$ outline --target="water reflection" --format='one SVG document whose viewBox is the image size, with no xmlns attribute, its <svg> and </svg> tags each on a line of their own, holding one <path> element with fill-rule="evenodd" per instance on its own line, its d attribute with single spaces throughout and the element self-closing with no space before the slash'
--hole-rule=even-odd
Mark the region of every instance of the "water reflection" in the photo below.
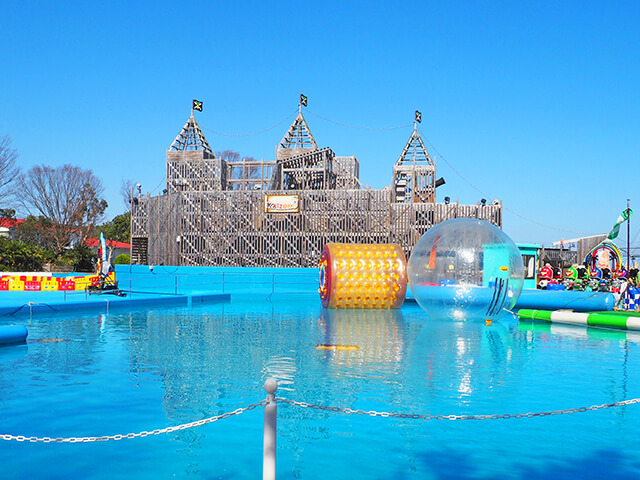
<svg viewBox="0 0 640 480">
<path fill-rule="evenodd" d="M 3 345 L 0 349 L 0 364 L 9 364 L 9 363 L 17 360 L 22 359 L 28 354 L 28 347 L 26 343 L 21 344 L 9 345 Z"/>
<path fill-rule="evenodd" d="M 637 333 L 499 320 L 489 326 L 479 323 L 430 320 L 419 308 L 410 306 L 399 310 L 325 310 L 316 302 L 233 302 L 221 305 L 34 320 L 28 327 L 33 342 L 14 350 L 0 350 L 0 401 L 6 433 L 59 436 L 122 433 L 163 427 L 227 412 L 265 398 L 262 385 L 267 376 L 279 379 L 279 395 L 295 400 L 345 408 L 406 413 L 454 414 L 521 413 L 594 405 L 638 396 L 640 359 Z M 640 425 L 636 406 L 579 414 L 493 422 L 426 422 L 395 418 L 372 418 L 286 406 L 280 407 L 278 448 L 283 450 L 283 470 L 306 476 L 339 464 L 342 477 L 358 469 L 367 477 L 367 464 L 389 466 L 378 478 L 400 478 L 394 468 L 411 476 L 407 463 L 419 464 L 420 452 L 438 453 L 442 444 L 453 457 L 472 458 L 474 466 L 491 466 L 496 459 L 505 462 L 503 471 L 525 462 L 533 444 L 548 458 L 562 458 L 566 453 L 566 432 L 570 431 L 580 452 L 604 441 L 607 447 L 633 443 Z M 248 450 L 260 451 L 261 411 L 256 410 L 211 426 L 143 440 L 140 450 L 157 452 L 155 457 L 142 461 L 141 476 L 166 478 L 154 469 L 160 456 L 192 473 L 209 461 L 218 473 L 220 462 L 227 462 L 232 476 L 244 467 Z M 494 444 L 500 437 L 513 447 L 503 456 L 477 446 Z M 117 472 L 130 468 L 127 457 L 108 457 Z M 318 344 L 359 346 L 357 350 L 316 350 Z M 35 339 L 68 338 L 68 343 L 38 343 Z M 13 460 L 13 468 L 24 469 L 25 461 Z M 49 463 L 55 460 L 48 449 L 43 455 Z M 65 478 L 74 476 L 64 469 Z"/>
<path fill-rule="evenodd" d="M 9 350 L 13 353 L 19 352 L 24 356 L 24 360 L 32 369 L 32 375 L 35 380 L 40 381 L 46 377 L 55 376 L 87 375 L 94 371 L 96 357 L 94 353 L 97 340 L 100 336 L 99 321 L 97 317 L 89 317 L 83 316 L 69 318 L 63 321 L 48 320 L 45 325 L 31 321 L 27 326 L 29 333 L 27 340 L 28 348 Z"/>
<path fill-rule="evenodd" d="M 277 380 L 279 395 L 281 395 L 283 391 L 292 391 L 297 372 L 296 359 L 292 357 L 284 356 L 274 356 L 267 359 L 262 370 L 262 378 L 273 378 Z"/>
<path fill-rule="evenodd" d="M 394 366 L 401 364 L 408 346 L 421 326 L 412 329 L 404 323 L 402 311 L 398 309 L 379 310 L 369 309 L 323 309 L 318 319 L 318 344 L 336 347 L 324 352 L 324 359 L 330 362 L 335 362 L 354 373 L 364 374 L 372 369 L 376 369 L 382 364 L 388 364 Z"/>
<path fill-rule="evenodd" d="M 518 325 L 518 329 L 522 332 L 526 332 L 547 333 L 553 335 L 566 336 L 584 340 L 601 340 L 622 342 L 627 341 L 640 344 L 640 332 L 623 330 L 618 330 L 590 327 L 555 324 L 544 322 L 531 322 L 521 321 Z"/>
</svg>

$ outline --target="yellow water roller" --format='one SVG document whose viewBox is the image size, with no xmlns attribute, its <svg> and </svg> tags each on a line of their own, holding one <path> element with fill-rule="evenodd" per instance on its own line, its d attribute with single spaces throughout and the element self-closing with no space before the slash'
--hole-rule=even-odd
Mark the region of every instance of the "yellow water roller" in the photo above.
<svg viewBox="0 0 640 480">
<path fill-rule="evenodd" d="M 407 267 L 406 256 L 398 244 L 360 244 L 328 243 L 324 246 L 319 265 L 319 291 L 323 306 L 327 308 L 364 308 L 381 309 L 400 308 L 404 301 L 407 287 Z"/>
</svg>

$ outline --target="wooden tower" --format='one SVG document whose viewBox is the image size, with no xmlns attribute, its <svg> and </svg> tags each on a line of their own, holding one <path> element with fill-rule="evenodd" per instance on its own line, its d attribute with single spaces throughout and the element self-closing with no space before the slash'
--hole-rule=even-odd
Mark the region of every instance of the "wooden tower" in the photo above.
<svg viewBox="0 0 640 480">
<path fill-rule="evenodd" d="M 167 191 L 171 192 L 188 190 L 197 191 L 220 190 L 224 189 L 226 169 L 223 164 L 223 160 L 216 157 L 195 119 L 192 110 L 191 115 L 167 151 L 166 160 Z"/>
<path fill-rule="evenodd" d="M 272 178 L 271 188 L 281 190 L 319 190 L 334 189 L 336 185 L 336 175 L 333 171 L 333 164 L 334 152 L 329 148 L 319 149 L 315 140 L 302 113 L 300 103 L 298 114 L 285 135 L 276 148 L 276 170 Z"/>
<path fill-rule="evenodd" d="M 435 162 L 429 154 L 417 130 L 416 122 L 414 122 L 414 129 L 398 160 L 393 167 L 393 190 L 395 202 L 400 203 L 435 203 L 435 174 Z"/>
</svg>

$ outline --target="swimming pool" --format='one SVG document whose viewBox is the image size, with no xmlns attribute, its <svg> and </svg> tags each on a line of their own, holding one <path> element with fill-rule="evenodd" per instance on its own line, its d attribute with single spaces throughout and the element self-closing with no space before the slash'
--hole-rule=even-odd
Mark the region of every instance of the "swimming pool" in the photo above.
<svg viewBox="0 0 640 480">
<path fill-rule="evenodd" d="M 229 303 L 98 314 L 65 314 L 0 320 L 0 325 L 23 322 L 29 329 L 29 344 L 0 349 L 0 433 L 26 436 L 71 437 L 112 435 L 149 431 L 215 416 L 260 402 L 266 395 L 262 387 L 266 378 L 275 377 L 280 383 L 277 396 L 308 404 L 382 412 L 442 415 L 514 414 L 586 407 L 640 397 L 640 337 L 638 333 L 520 323 L 509 316 L 486 328 L 482 323 L 432 321 L 413 303 L 397 311 L 323 310 L 317 296 L 296 295 L 275 297 L 265 295 L 250 301 L 234 296 Z M 427 420 L 347 414 L 278 404 L 278 478 L 447 479 L 637 478 L 640 474 L 640 404 L 577 413 L 530 418 L 483 420 Z M 207 425 L 171 433 L 117 441 L 71 444 L 0 441 L 1 478 L 136 478 L 252 479 L 261 477 L 263 408 L 259 407 Z M 357 345 L 358 349 L 316 350 L 318 344 Z"/>
</svg>

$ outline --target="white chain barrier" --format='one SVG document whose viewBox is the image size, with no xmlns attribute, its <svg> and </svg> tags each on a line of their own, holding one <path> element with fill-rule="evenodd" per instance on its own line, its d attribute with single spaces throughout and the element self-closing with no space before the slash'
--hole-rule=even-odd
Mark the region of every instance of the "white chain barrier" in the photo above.
<svg viewBox="0 0 640 480">
<path fill-rule="evenodd" d="M 303 408 L 339 413 L 351 414 L 374 417 L 431 420 L 485 420 L 529 418 L 588 412 L 631 405 L 640 403 L 640 398 L 633 399 L 586 407 L 534 412 L 509 414 L 450 415 L 417 414 L 368 411 L 357 409 L 334 407 L 290 400 L 280 397 L 276 397 L 275 402 Z M 261 402 L 208 418 L 175 426 L 135 433 L 121 434 L 105 436 L 70 437 L 44 437 L 0 434 L 0 440 L 37 443 L 82 443 L 112 441 L 127 439 L 141 438 L 184 430 L 208 424 L 243 413 L 268 404 L 267 399 Z"/>
<path fill-rule="evenodd" d="M 531 413 L 473 415 L 442 415 L 420 414 L 395 413 L 372 411 L 368 411 L 357 409 L 333 407 L 289 400 L 277 396 L 276 402 L 304 408 L 334 412 L 369 416 L 374 417 L 384 417 L 408 419 L 437 420 L 480 420 L 513 419 L 539 417 L 587 412 L 635 404 L 640 403 L 640 398 L 638 398 L 599 405 L 593 405 L 589 407 L 583 407 L 567 409 L 546 411 Z"/>
<path fill-rule="evenodd" d="M 211 423 L 227 418 L 238 415 L 266 404 L 266 399 L 256 404 L 254 404 L 215 416 L 185 424 L 147 431 L 122 435 L 80 437 L 59 437 L 55 438 L 30 436 L 32 437 L 9 435 L 11 434 L 0 434 L 0 440 L 37 443 L 37 442 L 48 443 L 81 443 L 98 442 L 138 438 L 169 433 L 196 427 Z"/>
</svg>

